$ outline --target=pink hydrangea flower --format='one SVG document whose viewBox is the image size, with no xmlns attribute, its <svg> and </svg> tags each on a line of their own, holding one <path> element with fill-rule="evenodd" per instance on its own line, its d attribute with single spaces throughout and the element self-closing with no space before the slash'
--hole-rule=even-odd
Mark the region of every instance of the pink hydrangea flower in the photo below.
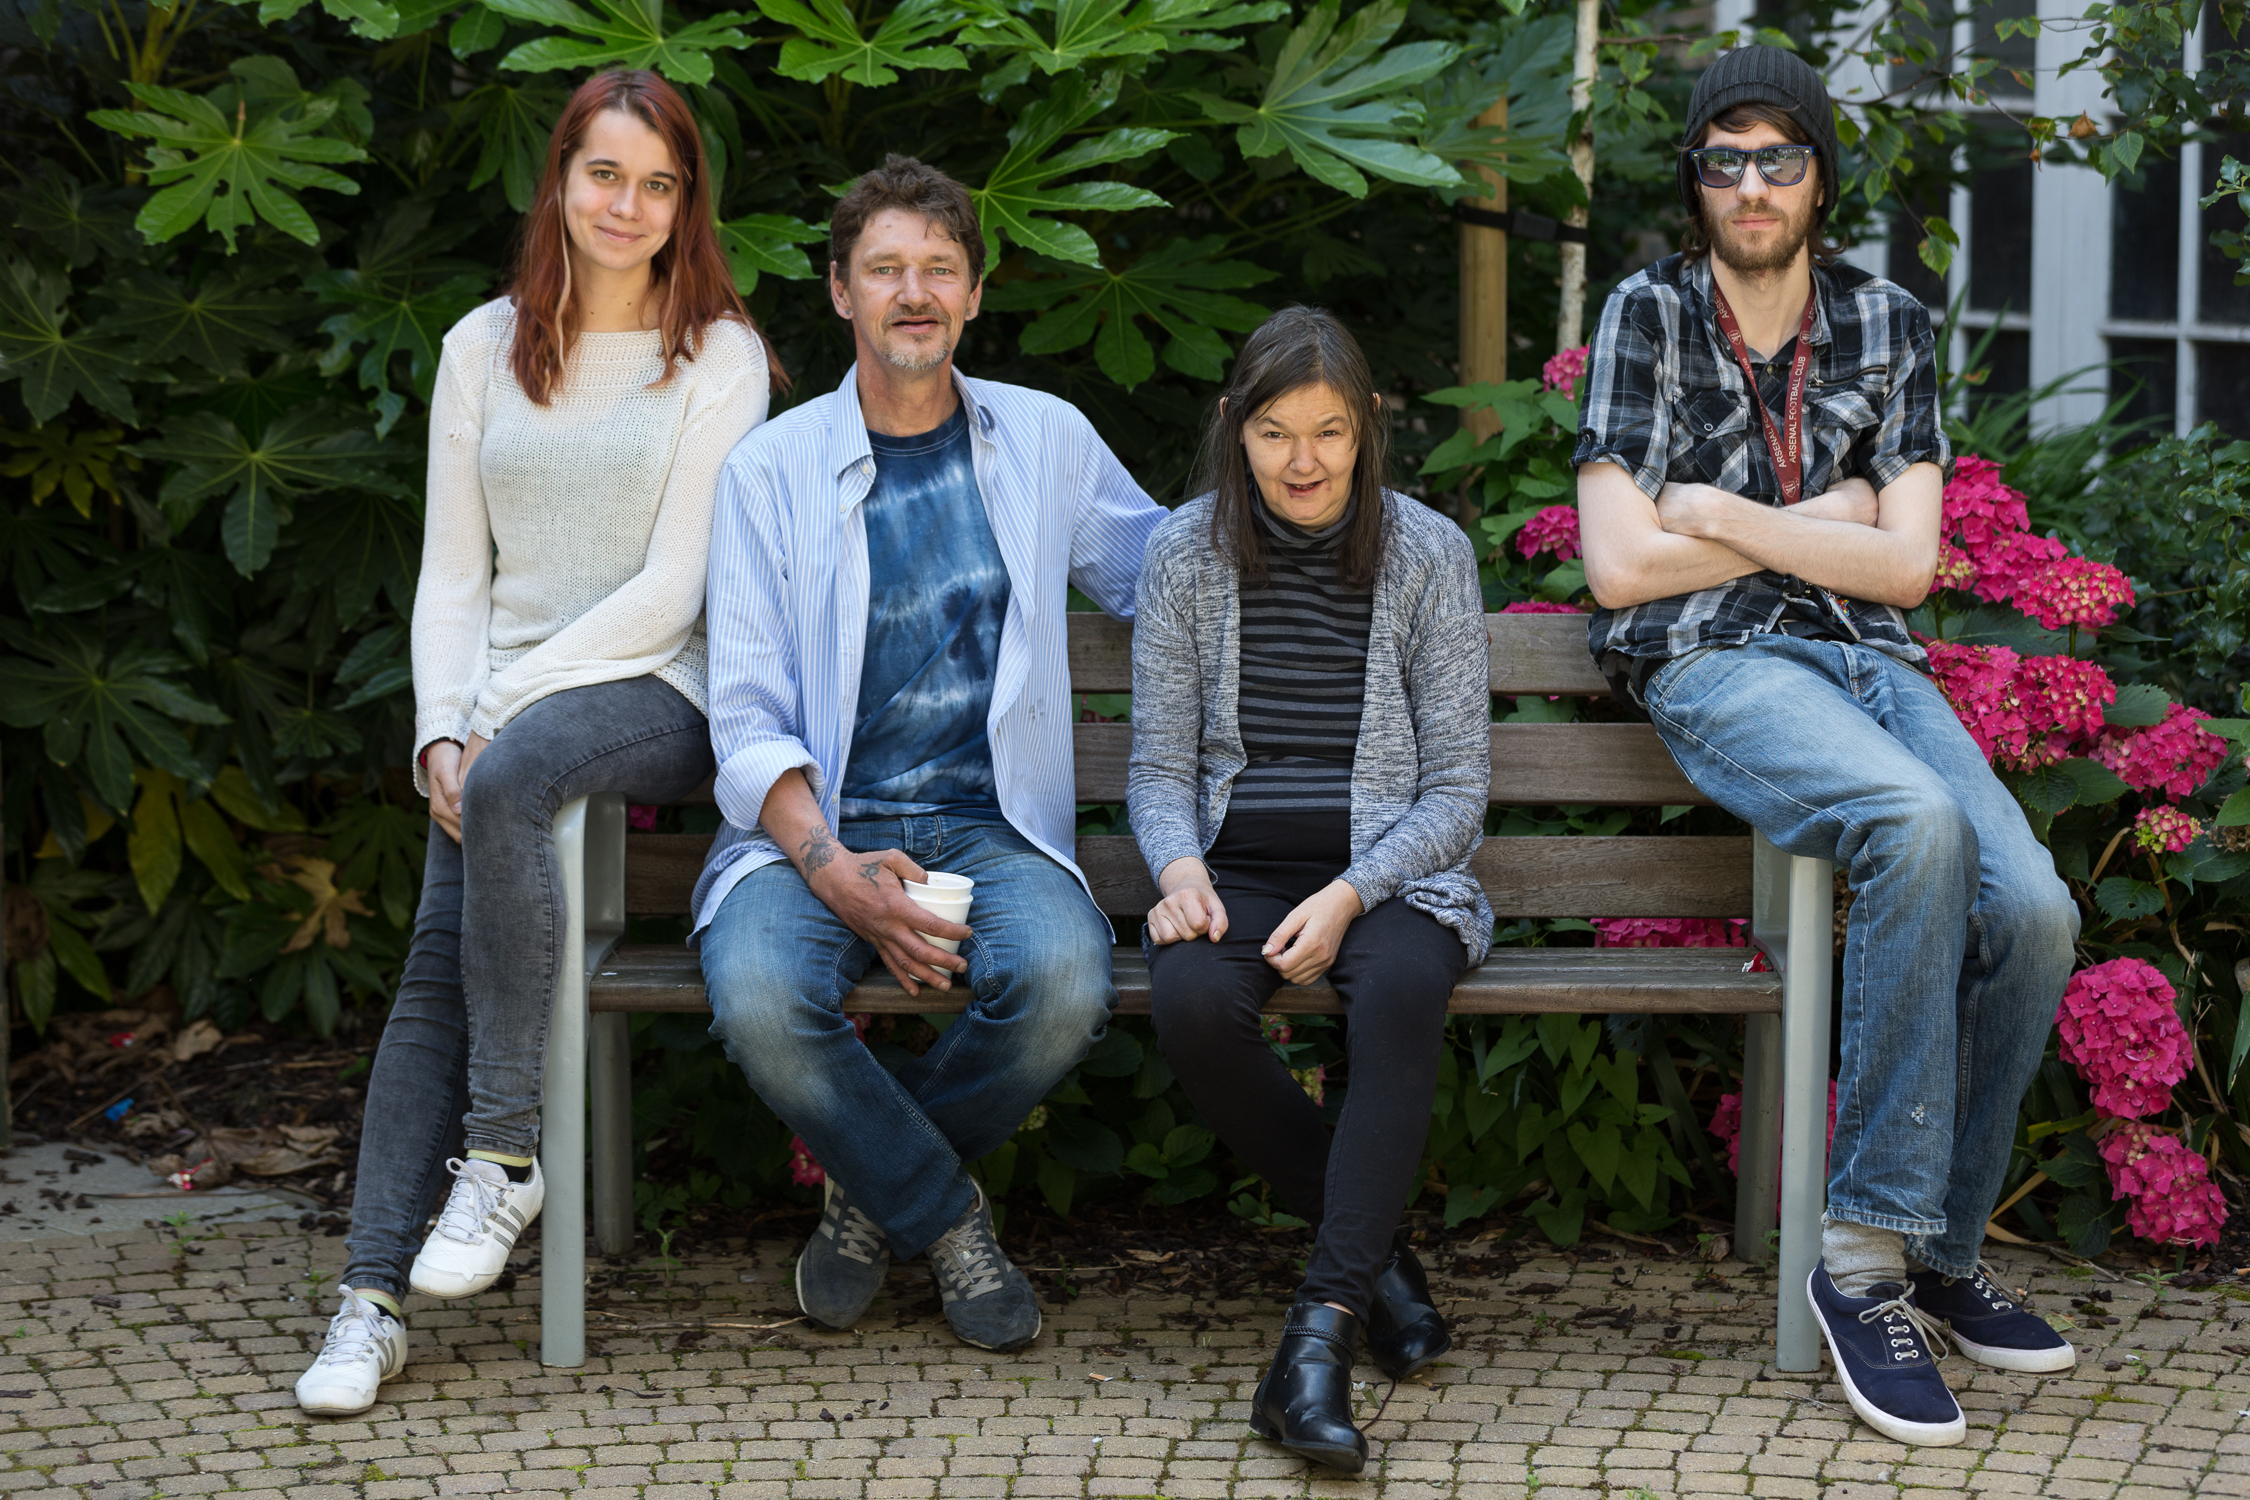
<svg viewBox="0 0 2250 1500">
<path fill-rule="evenodd" d="M 1545 361 L 1542 368 L 1542 384 L 1546 390 L 1572 392 L 1575 382 L 1584 375 L 1590 351 L 1590 344 L 1563 351 Z"/>
<path fill-rule="evenodd" d="M 1979 553 L 1972 553 L 1978 570 L 1972 591 L 1987 602 L 2011 601 L 2031 577 L 2071 555 L 2062 541 L 2025 532 L 2000 533 Z"/>
<path fill-rule="evenodd" d="M 2024 753 L 2011 759 L 2013 769 L 2026 770 L 2067 758 L 2097 740 L 2105 728 L 2105 708 L 2116 701 L 2116 688 L 2101 665 L 2064 655 L 2020 657 L 2015 670 L 2014 690 L 2028 735 Z"/>
<path fill-rule="evenodd" d="M 1264 1039 L 1271 1043 L 1287 1045 L 1290 1041 L 1293 1033 L 1292 1028 L 1285 1017 L 1268 1015 L 1261 1017 L 1261 1029 Z"/>
<path fill-rule="evenodd" d="M 1933 589 L 1964 590 L 1972 586 L 1978 576 L 1978 569 L 1969 555 L 1949 539 L 1941 539 L 1938 565 L 1933 580 Z"/>
<path fill-rule="evenodd" d="M 2191 845 L 2202 832 L 2202 824 L 2192 816 L 2170 807 L 2149 807 L 2141 810 L 2134 821 L 2134 840 L 2137 847 L 2151 852 L 2167 854 L 2181 852 Z"/>
<path fill-rule="evenodd" d="M 628 804 L 628 826 L 641 831 L 650 831 L 654 829 L 659 809 L 653 805 Z"/>
<path fill-rule="evenodd" d="M 1531 614 L 1585 614 L 1584 610 L 1574 605 L 1537 600 L 1512 602 L 1498 611 L 1502 613 Z"/>
<path fill-rule="evenodd" d="M 2012 761 L 2024 757 L 2033 734 L 2015 685 L 2020 657 L 2004 646 L 1966 646 L 1930 639 L 1924 641 L 1934 681 L 1988 761 L 2003 755 Z"/>
<path fill-rule="evenodd" d="M 1593 920 L 1597 947 L 1661 948 L 1686 947 L 1746 947 L 1746 919 L 1676 919 L 1604 918 Z"/>
<path fill-rule="evenodd" d="M 1292 1076 L 1298 1082 L 1312 1102 L 1317 1106 L 1325 1105 L 1325 1065 L 1317 1065 L 1312 1068 L 1292 1071 Z"/>
<path fill-rule="evenodd" d="M 800 1136 L 793 1136 L 790 1145 L 790 1171 L 793 1182 L 801 1186 L 816 1186 L 825 1182 L 825 1171 Z"/>
<path fill-rule="evenodd" d="M 2029 520 L 2024 495 L 2001 482 L 2000 466 L 1978 455 L 1963 455 L 1956 461 L 1954 477 L 1943 490 L 1943 530 L 1974 563 L 1997 538 L 2028 530 Z"/>
<path fill-rule="evenodd" d="M 2200 727 L 2207 715 L 2196 709 L 2174 703 L 2159 724 L 2139 729 L 2107 729 L 2093 751 L 2094 758 L 2136 790 L 2164 792 L 2173 797 L 2191 796 L 2227 758 L 2227 740 Z"/>
<path fill-rule="evenodd" d="M 2104 1113 L 2133 1120 L 2168 1108 L 2172 1086 L 2185 1076 L 2192 1063 L 2190 1041 L 2174 1007 L 2175 991 L 2159 970 L 2143 960 L 2125 956 L 2082 970 L 2069 981 L 2058 1012 L 2059 1057 L 2072 1065 L 2091 1086 L 2094 1105 Z"/>
<path fill-rule="evenodd" d="M 2123 1121 L 2101 1140 L 2098 1149 L 2107 1166 L 2115 1199 L 2130 1199 L 2126 1226 L 2136 1236 L 2163 1244 L 2216 1244 L 2228 1210 L 2223 1196 L 2209 1177 L 2207 1161 L 2186 1147 L 2177 1136 L 2136 1121 Z"/>
<path fill-rule="evenodd" d="M 1739 1160 L 1741 1117 L 1741 1095 L 1737 1093 L 1722 1094 L 1707 1129 L 1727 1145 L 1727 1164 L 1730 1171 L 1739 1175 Z M 1837 1084 L 1831 1079 L 1828 1090 L 1827 1140 L 1832 1144 L 1836 1120 Z"/>
<path fill-rule="evenodd" d="M 1558 561 L 1567 561 L 1580 555 L 1579 518 L 1574 505 L 1553 505 L 1544 508 L 1531 517 L 1516 535 L 1519 555 L 1528 558 L 1542 552 L 1552 552 Z"/>
<path fill-rule="evenodd" d="M 2080 557 L 2065 555 L 2021 577 L 2010 595 L 2011 601 L 2049 630 L 2072 627 L 2103 628 L 2113 623 L 2121 610 L 2134 606 L 2137 597 L 2127 576 L 2114 566 Z"/>
</svg>

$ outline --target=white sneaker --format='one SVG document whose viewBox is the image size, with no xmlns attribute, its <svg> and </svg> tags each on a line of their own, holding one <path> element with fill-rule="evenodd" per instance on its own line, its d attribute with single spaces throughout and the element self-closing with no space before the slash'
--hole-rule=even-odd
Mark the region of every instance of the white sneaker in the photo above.
<svg viewBox="0 0 2250 1500">
<path fill-rule="evenodd" d="M 447 1166 L 457 1179 L 432 1231 L 413 1264 L 409 1279 L 412 1290 L 440 1299 L 459 1299 L 486 1290 L 503 1272 L 510 1251 L 523 1230 L 537 1217 L 543 1204 L 544 1183 L 535 1159 L 528 1182 L 512 1182 L 501 1165 L 479 1159 L 449 1159 Z"/>
<path fill-rule="evenodd" d="M 398 1374 L 406 1365 L 408 1342 L 405 1325 L 379 1304 L 362 1298 L 347 1286 L 342 1288 L 342 1304 L 329 1325 L 320 1353 L 295 1384 L 295 1395 L 300 1406 L 307 1414 L 346 1416 L 365 1412 L 377 1402 L 379 1383 Z"/>
</svg>

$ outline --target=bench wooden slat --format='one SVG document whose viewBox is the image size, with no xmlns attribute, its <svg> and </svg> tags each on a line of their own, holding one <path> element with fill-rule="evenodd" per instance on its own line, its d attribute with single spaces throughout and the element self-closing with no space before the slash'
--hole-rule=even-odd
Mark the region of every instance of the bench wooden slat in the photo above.
<svg viewBox="0 0 2250 1500">
<path fill-rule="evenodd" d="M 1594 667 L 1587 648 L 1587 621 L 1584 615 L 1487 615 L 1490 643 L 1490 692 L 1497 694 L 1592 696 L 1606 694 L 1610 689 Z M 1122 693 L 1131 691 L 1131 627 L 1099 613 L 1074 613 L 1069 616 L 1069 658 L 1074 693 Z"/>
<path fill-rule="evenodd" d="M 1751 912 L 1749 839 L 1739 837 L 1528 837 L 1486 839 L 1472 864 L 1497 913 L 1504 917 L 1739 917 Z M 637 915 L 684 913 L 710 841 L 706 835 L 635 834 L 627 839 L 626 909 Z M 1155 892 L 1136 842 L 1127 836 L 1092 836 L 1078 840 L 1077 855 L 1101 910 L 1113 916 L 1140 916 L 1155 902 Z"/>
<path fill-rule="evenodd" d="M 1781 1011 L 1780 975 L 1742 972 L 1749 955 L 1744 949 L 1627 950 L 1506 948 L 1464 977 L 1449 1008 L 1455 1014 L 1614 1013 L 1755 1014 Z M 681 947 L 666 945 L 619 949 L 596 975 L 589 994 L 593 1011 L 710 1013 L 697 956 Z M 961 1011 L 965 1003 L 960 991 L 909 996 L 886 972 L 876 969 L 848 997 L 846 1010 L 882 1014 L 935 1014 Z M 1120 947 L 1113 951 L 1113 980 L 1120 995 L 1119 1014 L 1145 1015 L 1149 1008 L 1147 966 L 1138 948 Z M 1342 1014 L 1335 992 L 1326 985 L 1281 988 L 1266 1009 L 1283 1014 Z"/>
<path fill-rule="evenodd" d="M 1705 805 L 1710 801 L 1685 778 L 1651 725 L 1636 723 L 1518 724 L 1492 724 L 1490 731 L 1492 777 L 1489 798 L 1494 805 L 1590 804 L 1612 806 Z M 1116 803 L 1125 801 L 1132 731 L 1127 723 L 1080 723 L 1075 726 L 1074 752 L 1077 799 L 1083 803 Z"/>
</svg>

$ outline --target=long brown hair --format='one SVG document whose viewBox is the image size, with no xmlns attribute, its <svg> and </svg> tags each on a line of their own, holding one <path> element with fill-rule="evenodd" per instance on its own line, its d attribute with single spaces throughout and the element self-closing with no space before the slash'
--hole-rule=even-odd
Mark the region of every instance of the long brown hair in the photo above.
<svg viewBox="0 0 2250 1500">
<path fill-rule="evenodd" d="M 1389 459 L 1388 412 L 1378 400 L 1365 354 L 1341 321 L 1325 310 L 1296 304 L 1274 313 L 1247 338 L 1207 423 L 1198 470 L 1198 491 L 1214 495 L 1211 534 L 1213 548 L 1234 567 L 1244 585 L 1263 584 L 1267 570 L 1266 541 L 1251 504 L 1255 483 L 1241 437 L 1242 428 L 1290 392 L 1323 384 L 1336 392 L 1353 427 L 1358 446 L 1351 483 L 1350 519 L 1340 547 L 1339 572 L 1347 588 L 1370 587 L 1380 558 L 1384 503 L 1383 490 Z"/>
<path fill-rule="evenodd" d="M 666 80 L 648 70 L 615 70 L 588 78 L 567 101 L 551 135 L 543 176 L 524 224 L 509 292 L 516 307 L 516 328 L 510 359 L 516 381 L 535 404 L 548 405 L 561 384 L 568 357 L 580 332 L 581 310 L 572 290 L 563 202 L 565 174 L 595 117 L 606 109 L 626 113 L 662 136 L 682 175 L 671 235 L 651 260 L 652 285 L 661 301 L 658 325 L 666 363 L 656 385 L 669 383 L 682 359 L 692 360 L 710 323 L 729 318 L 747 325 L 764 346 L 772 389 L 785 390 L 789 381 L 771 344 L 737 296 L 716 229 L 700 132 L 689 106 Z"/>
<path fill-rule="evenodd" d="M 1741 134 L 1761 124 L 1773 126 L 1792 144 L 1815 144 L 1801 125 L 1781 106 L 1752 100 L 1719 112 L 1681 152 L 1701 147 L 1714 129 Z M 1823 201 L 1816 206 L 1808 241 L 1815 265 L 1829 266 L 1845 252 L 1846 245 L 1828 235 L 1826 227 L 1836 203 L 1826 200 L 1825 181 L 1817 161 L 1812 176 L 1822 184 Z M 1703 208 L 1699 194 L 1696 207 L 1689 215 L 1681 236 L 1681 249 L 1690 261 L 1709 253 L 1712 242 L 1703 221 Z"/>
</svg>

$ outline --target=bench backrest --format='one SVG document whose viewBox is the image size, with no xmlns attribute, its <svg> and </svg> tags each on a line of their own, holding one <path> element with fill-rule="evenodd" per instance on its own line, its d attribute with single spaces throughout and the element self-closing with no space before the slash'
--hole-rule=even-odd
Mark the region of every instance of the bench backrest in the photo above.
<svg viewBox="0 0 2250 1500">
<path fill-rule="evenodd" d="M 1621 837 L 1487 838 L 1475 859 L 1476 873 L 1502 917 L 1741 917 L 1751 913 L 1751 841 L 1746 837 Z M 1635 807 L 1709 804 L 1686 779 L 1652 728 L 1644 724 L 1517 723 L 1491 725 L 1491 804 L 1523 806 L 1582 805 Z M 1608 693 L 1586 650 L 1586 619 L 1582 615 L 1498 614 L 1488 616 L 1492 694 L 1587 697 Z M 635 914 L 682 915 L 710 840 L 704 835 L 634 834 L 627 839 L 626 908 Z M 1080 838 L 1077 855 L 1102 910 L 1113 916 L 1139 916 L 1156 899 L 1153 885 L 1131 837 Z M 1123 693 L 1131 691 L 1130 627 L 1096 613 L 1069 616 L 1073 693 Z M 1128 722 L 1075 724 L 1076 799 L 1082 803 L 1123 803 L 1132 734 Z"/>
</svg>

